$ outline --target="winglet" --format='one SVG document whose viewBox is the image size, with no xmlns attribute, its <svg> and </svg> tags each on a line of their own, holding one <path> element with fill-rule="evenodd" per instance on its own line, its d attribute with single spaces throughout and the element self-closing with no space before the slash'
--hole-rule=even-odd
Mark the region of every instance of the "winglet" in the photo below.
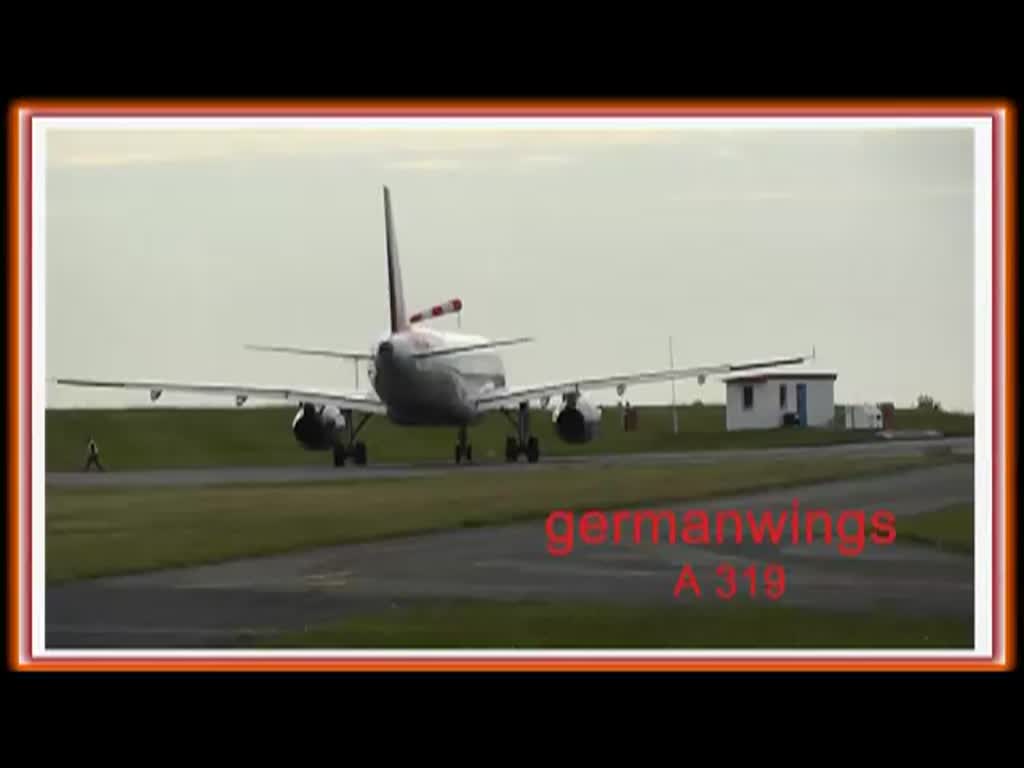
<svg viewBox="0 0 1024 768">
<path fill-rule="evenodd" d="M 406 312 L 399 257 L 397 238 L 395 233 L 389 188 L 385 185 L 383 189 L 385 212 L 388 281 L 391 329 L 392 333 L 405 330 L 409 327 Z"/>
</svg>

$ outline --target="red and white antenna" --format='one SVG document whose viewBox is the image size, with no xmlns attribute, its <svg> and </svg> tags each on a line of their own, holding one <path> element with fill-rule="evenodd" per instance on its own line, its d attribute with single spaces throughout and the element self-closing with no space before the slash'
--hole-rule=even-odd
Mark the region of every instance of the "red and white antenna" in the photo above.
<svg viewBox="0 0 1024 768">
<path fill-rule="evenodd" d="M 461 299 L 455 298 L 444 303 L 431 307 L 430 309 L 415 313 L 409 319 L 409 323 L 415 323 L 453 313 L 460 313 L 463 306 Z"/>
</svg>

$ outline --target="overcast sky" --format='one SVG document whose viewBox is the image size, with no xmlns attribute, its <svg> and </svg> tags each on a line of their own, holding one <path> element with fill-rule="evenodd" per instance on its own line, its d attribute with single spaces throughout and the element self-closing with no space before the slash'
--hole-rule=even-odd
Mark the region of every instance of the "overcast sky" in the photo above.
<svg viewBox="0 0 1024 768">
<path fill-rule="evenodd" d="M 837 372 L 836 403 L 891 401 L 905 407 L 927 392 L 951 409 L 973 410 L 973 139 L 970 130 L 587 131 L 337 130 L 326 131 L 49 131 L 46 186 L 46 375 L 312 386 L 346 391 L 354 386 L 351 363 L 245 351 L 246 342 L 367 350 L 388 325 L 382 185 L 391 187 L 409 312 L 456 296 L 463 300 L 462 330 L 495 337 L 533 335 L 537 342 L 504 351 L 511 385 L 666 367 L 671 334 L 677 366 L 733 362 L 818 351 L 808 370 Z M 98 392 L 47 385 L 48 407 L 148 405 L 146 392 Z M 724 402 L 724 385 L 716 380 L 676 383 L 678 401 Z M 626 396 L 634 403 L 669 402 L 667 383 L 633 388 Z M 232 403 L 165 394 L 160 404 Z M 616 402 L 612 391 L 596 396 L 601 402 Z M 455 329 L 454 316 L 433 324 Z"/>
</svg>

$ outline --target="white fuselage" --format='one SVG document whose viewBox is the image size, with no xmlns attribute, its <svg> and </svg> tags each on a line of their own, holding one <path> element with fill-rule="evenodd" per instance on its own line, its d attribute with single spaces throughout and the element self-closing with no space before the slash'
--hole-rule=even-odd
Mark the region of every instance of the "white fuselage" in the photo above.
<svg viewBox="0 0 1024 768">
<path fill-rule="evenodd" d="M 388 409 L 388 417 L 398 425 L 459 426 L 476 422 L 481 416 L 475 404 L 477 396 L 506 386 L 504 365 L 499 355 L 491 349 L 467 351 L 433 357 L 415 358 L 414 354 L 484 343 L 488 340 L 478 336 L 448 332 L 422 327 L 415 327 L 385 336 L 372 351 L 374 357 L 370 369 L 370 381 L 377 394 Z"/>
</svg>

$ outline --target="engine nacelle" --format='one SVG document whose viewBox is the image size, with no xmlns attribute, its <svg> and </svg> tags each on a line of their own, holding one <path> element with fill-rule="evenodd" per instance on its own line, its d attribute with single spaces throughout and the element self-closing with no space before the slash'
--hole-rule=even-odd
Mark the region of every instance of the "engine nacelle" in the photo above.
<svg viewBox="0 0 1024 768">
<path fill-rule="evenodd" d="M 311 404 L 303 404 L 299 409 L 292 422 L 292 431 L 297 441 L 306 448 L 310 450 L 327 450 L 333 447 L 337 441 L 337 436 L 346 425 L 345 418 L 338 408 L 327 406 L 318 406 Z"/>
<path fill-rule="evenodd" d="M 553 422 L 558 436 L 565 442 L 579 444 L 590 442 L 598 435 L 602 417 L 600 408 L 579 396 L 565 400 L 563 405 L 553 413 Z"/>
</svg>

